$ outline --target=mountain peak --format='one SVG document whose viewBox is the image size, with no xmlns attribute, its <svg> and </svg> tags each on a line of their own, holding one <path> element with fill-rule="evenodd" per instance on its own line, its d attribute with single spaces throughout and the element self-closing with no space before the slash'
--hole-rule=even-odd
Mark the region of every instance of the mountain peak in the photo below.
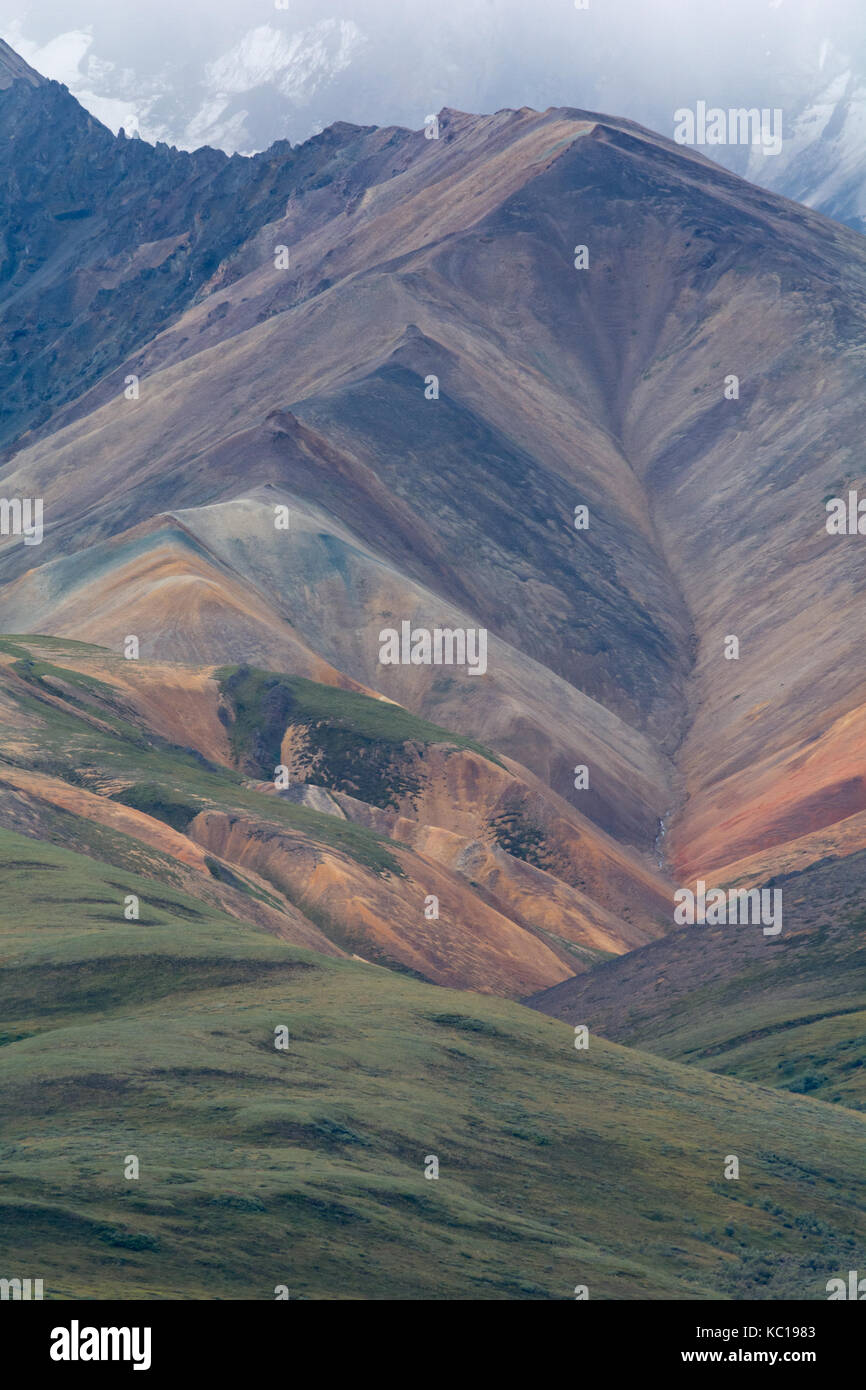
<svg viewBox="0 0 866 1390">
<path fill-rule="evenodd" d="M 33 87 L 47 85 L 47 80 L 38 73 L 13 49 L 0 38 L 0 91 L 8 88 L 17 80 L 23 80 Z"/>
</svg>

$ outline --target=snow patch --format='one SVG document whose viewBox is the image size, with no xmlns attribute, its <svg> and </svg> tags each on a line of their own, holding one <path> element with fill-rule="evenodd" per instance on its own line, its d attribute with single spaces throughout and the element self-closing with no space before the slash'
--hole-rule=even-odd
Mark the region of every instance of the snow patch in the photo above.
<svg viewBox="0 0 866 1390">
<path fill-rule="evenodd" d="M 347 67 L 365 39 L 361 31 L 353 21 L 327 19 L 293 35 L 286 35 L 268 25 L 259 26 L 245 34 L 240 43 L 205 68 L 205 81 L 213 91 L 222 95 L 241 94 L 259 86 L 271 85 L 297 103 L 309 97 L 325 82 Z"/>
</svg>

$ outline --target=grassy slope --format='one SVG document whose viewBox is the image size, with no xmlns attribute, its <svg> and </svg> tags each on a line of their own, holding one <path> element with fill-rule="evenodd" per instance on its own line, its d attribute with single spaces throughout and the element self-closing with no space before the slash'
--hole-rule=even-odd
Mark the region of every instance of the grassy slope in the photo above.
<svg viewBox="0 0 866 1390">
<path fill-rule="evenodd" d="M 124 709 L 112 687 L 51 662 L 31 659 L 31 652 L 40 653 L 43 647 L 63 651 L 59 639 L 19 637 L 0 640 L 0 648 L 19 659 L 13 665 L 14 680 L 0 668 L 0 687 L 30 719 L 34 737 L 34 750 L 25 757 L 5 755 L 12 762 L 96 791 L 112 778 L 133 784 L 116 796 L 118 800 L 154 815 L 178 829 L 204 807 L 235 808 L 308 835 L 310 839 L 342 851 L 376 872 L 402 873 L 385 840 L 363 826 L 341 820 L 245 787 L 239 774 L 208 762 L 195 752 L 169 744 L 152 733 L 130 709 Z"/>
<path fill-rule="evenodd" d="M 379 807 L 397 807 L 404 796 L 411 796 L 420 789 L 414 752 L 420 747 L 444 743 L 456 749 L 470 749 L 493 762 L 499 761 L 479 744 L 419 718 L 401 706 L 297 677 L 288 677 L 245 665 L 220 668 L 214 673 L 233 716 L 227 732 L 237 765 L 261 778 L 270 779 L 281 760 L 282 738 L 288 726 L 303 732 L 306 754 L 315 769 L 314 781 Z"/>
<path fill-rule="evenodd" d="M 261 702 L 268 692 L 278 688 L 286 694 L 291 718 L 303 722 L 339 724 L 361 737 L 397 745 L 410 741 L 427 744 L 444 742 L 465 749 L 472 749 L 498 765 L 500 761 L 490 750 L 473 740 L 445 729 L 413 714 L 403 706 L 299 677 L 292 677 L 247 666 L 234 665 L 218 668 L 215 677 L 230 700 L 236 715 L 236 723 L 232 731 L 238 754 L 244 751 L 254 731 L 261 730 Z"/>
<path fill-rule="evenodd" d="M 215 914 L 159 883 L 133 880 L 94 860 L 6 832 L 0 834 L 0 951 L 5 967 L 0 978 L 0 1266 L 44 1278 L 47 1296 L 270 1298 L 285 1283 L 294 1297 L 570 1297 L 574 1284 L 587 1283 L 594 1298 L 823 1297 L 827 1277 L 863 1263 L 866 1181 L 861 1160 L 866 1121 L 854 1112 L 712 1076 L 593 1039 L 588 1053 L 575 1052 L 569 1028 L 517 1005 L 435 989 L 373 967 L 315 957 Z M 142 897 L 141 922 L 123 921 L 120 900 L 130 890 Z M 727 1153 L 741 1157 L 740 1181 L 721 1179 Z M 274 1050 L 274 1027 L 290 1028 L 290 1051 Z M 427 1154 L 440 1157 L 439 1181 L 422 1177 Z M 141 1160 L 139 1181 L 122 1176 L 128 1153 Z"/>
<path fill-rule="evenodd" d="M 756 927 L 687 927 L 534 997 L 533 1006 L 565 1021 L 587 1023 L 609 1039 L 725 1073 L 866 1111 L 866 852 L 775 880 L 783 893 L 784 925 L 779 937 L 766 939 Z"/>
</svg>

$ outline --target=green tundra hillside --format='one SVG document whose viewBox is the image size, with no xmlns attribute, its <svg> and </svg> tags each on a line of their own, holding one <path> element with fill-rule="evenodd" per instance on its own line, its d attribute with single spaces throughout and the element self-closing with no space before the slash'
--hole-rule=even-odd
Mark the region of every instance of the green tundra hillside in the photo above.
<svg viewBox="0 0 866 1390">
<path fill-rule="evenodd" d="M 578 1051 L 569 1026 L 506 1001 L 436 988 L 373 965 L 312 953 L 211 908 L 161 882 L 10 832 L 3 832 L 0 1005 L 5 1030 L 0 1048 L 0 1266 L 44 1278 L 46 1297 L 273 1299 L 280 1285 L 294 1298 L 570 1298 L 584 1284 L 591 1298 L 823 1298 L 826 1280 L 862 1260 L 866 1179 L 862 1161 L 866 1122 L 860 1114 L 653 1058 L 595 1038 Z M 140 898 L 139 920 L 125 920 L 122 905 L 130 893 Z M 739 1156 L 740 1179 L 723 1178 L 727 1155 Z M 276 1048 L 277 1029 L 287 1029 L 287 1048 Z M 440 1176 L 424 1177 L 436 1157 Z"/>
</svg>

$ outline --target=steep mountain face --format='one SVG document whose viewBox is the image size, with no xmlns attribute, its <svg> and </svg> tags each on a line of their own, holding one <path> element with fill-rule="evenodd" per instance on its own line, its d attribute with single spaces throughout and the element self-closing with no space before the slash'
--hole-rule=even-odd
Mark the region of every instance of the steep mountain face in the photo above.
<svg viewBox="0 0 866 1390">
<path fill-rule="evenodd" d="M 112 135 L 57 83 L 33 82 L 0 54 L 0 71 L 7 83 L 0 106 L 0 135 L 6 148 L 27 151 L 27 157 L 5 161 L 0 181 L 0 327 L 4 340 L 0 443 L 8 443 L 44 423 L 59 406 L 75 398 L 190 305 L 209 279 L 251 234 L 282 212 L 289 195 L 333 180 L 335 169 L 357 157 L 348 150 L 363 133 L 353 127 L 337 128 L 293 152 L 285 143 L 254 159 L 244 160 L 207 148 L 191 153 Z"/>
<path fill-rule="evenodd" d="M 129 322 L 128 285 L 144 290 L 129 333 L 174 318 L 83 395 L 90 369 L 83 364 L 44 437 L 18 445 L 3 474 L 8 493 L 45 497 L 47 536 L 38 550 L 10 539 L 0 553 L 0 622 L 6 630 L 49 630 L 117 647 L 125 632 L 138 633 L 147 657 L 249 662 L 313 675 L 316 661 L 515 758 L 607 830 L 650 852 L 660 820 L 686 801 L 665 841 L 680 876 L 778 846 L 862 809 L 849 745 L 861 703 L 859 667 L 843 615 L 860 571 L 856 539 L 826 535 L 823 498 L 857 481 L 864 290 L 864 246 L 855 234 L 760 191 L 632 124 L 572 111 L 518 111 L 477 118 L 443 111 L 438 141 L 405 131 L 334 131 L 298 150 L 224 162 L 206 191 L 208 222 L 231 230 L 235 245 L 184 311 L 152 274 L 104 291 L 107 321 Z M 417 626 L 487 627 L 492 638 L 486 674 L 379 663 L 381 630 L 406 620 Z M 59 223 L 54 254 L 29 281 L 38 318 L 68 257 L 81 254 L 76 224 Z M 202 195 L 186 178 L 191 157 L 142 149 L 141 161 L 163 160 L 187 201 Z M 219 186 L 261 226 L 249 236 L 228 207 L 210 211 Z M 93 135 L 114 170 L 140 145 Z M 64 95 L 14 84 L 11 107 Z M 250 184 L 280 184 L 274 199 L 248 206 Z M 815 753 L 823 770 L 820 786 L 793 773 Z M 87 251 L 89 282 L 105 271 L 98 238 Z M 807 607 L 815 635 L 805 654 L 796 638 Z M 290 507 L 293 530 L 273 528 L 276 504 Z M 727 635 L 742 643 L 738 662 L 722 657 Z M 589 789 L 574 790 L 576 765 L 589 767 Z M 574 529 L 577 506 L 589 508 L 588 530 Z M 589 268 L 575 269 L 575 247 L 586 246 Z M 136 376 L 139 399 L 126 399 L 123 383 Z M 89 149 L 88 120 L 72 137 Z"/>
<path fill-rule="evenodd" d="M 47 81 L 37 72 L 16 52 L 0 38 L 0 90 L 7 91 L 17 82 L 22 82 L 32 87 L 36 87 L 48 85 Z"/>
</svg>

